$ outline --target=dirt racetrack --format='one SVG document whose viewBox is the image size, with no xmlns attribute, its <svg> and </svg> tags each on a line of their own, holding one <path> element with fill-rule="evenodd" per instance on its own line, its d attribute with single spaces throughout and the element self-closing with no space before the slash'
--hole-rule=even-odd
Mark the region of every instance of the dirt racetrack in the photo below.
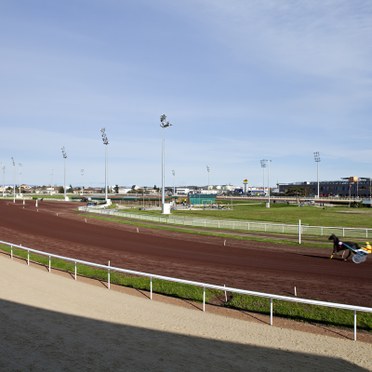
<svg viewBox="0 0 372 372">
<path fill-rule="evenodd" d="M 37 208 L 34 201 L 27 201 L 23 206 L 22 201 L 0 201 L 0 240 L 6 241 L 45 251 L 104 264 L 110 259 L 113 266 L 204 282 L 275 294 L 292 295 L 296 285 L 298 297 L 372 307 L 372 256 L 360 265 L 338 259 L 329 260 L 332 244 L 325 239 L 323 249 L 285 246 L 245 241 L 228 241 L 225 247 L 222 238 L 210 238 L 193 235 L 158 231 L 130 226 L 94 220 L 89 215 L 77 213 L 78 203 L 39 201 Z"/>
</svg>

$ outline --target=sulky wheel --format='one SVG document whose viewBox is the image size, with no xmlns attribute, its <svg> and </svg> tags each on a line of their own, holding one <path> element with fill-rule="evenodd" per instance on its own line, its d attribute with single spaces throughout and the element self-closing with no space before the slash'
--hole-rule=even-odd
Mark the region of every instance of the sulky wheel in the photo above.
<svg viewBox="0 0 372 372">
<path fill-rule="evenodd" d="M 366 261 L 366 255 L 360 254 L 357 253 L 352 256 L 352 261 L 357 264 L 361 263 L 365 261 Z"/>
</svg>

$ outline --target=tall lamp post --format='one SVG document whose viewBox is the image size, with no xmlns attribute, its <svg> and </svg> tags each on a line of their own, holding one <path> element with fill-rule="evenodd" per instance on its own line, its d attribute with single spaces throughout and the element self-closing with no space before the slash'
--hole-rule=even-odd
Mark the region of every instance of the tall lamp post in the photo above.
<svg viewBox="0 0 372 372">
<path fill-rule="evenodd" d="M 173 194 L 174 196 L 176 192 L 175 191 L 176 187 L 175 186 L 175 177 L 176 175 L 175 170 L 172 170 L 173 180 Z"/>
<path fill-rule="evenodd" d="M 64 161 L 64 199 L 67 200 L 66 187 L 66 163 L 67 155 L 64 145 L 61 149 L 62 154 Z"/>
<path fill-rule="evenodd" d="M 16 184 L 16 165 L 13 157 L 11 157 L 13 168 L 14 166 L 13 181 L 13 203 L 15 203 L 16 195 L 16 190 L 15 192 Z"/>
<path fill-rule="evenodd" d="M 107 147 L 109 143 L 105 130 L 105 128 L 101 128 L 101 134 L 103 143 L 105 146 L 105 199 L 106 205 L 108 202 L 108 195 L 107 176 Z"/>
<path fill-rule="evenodd" d="M 314 152 L 314 161 L 316 162 L 317 170 L 317 197 L 319 200 L 320 195 L 319 180 L 319 166 L 320 158 L 320 154 L 317 150 L 317 152 Z"/>
<path fill-rule="evenodd" d="M 266 205 L 267 208 L 270 208 L 271 199 L 271 195 L 270 178 L 270 172 L 271 164 L 272 160 L 268 160 L 268 203 Z"/>
<path fill-rule="evenodd" d="M 165 137 L 163 134 L 162 143 L 162 152 L 161 156 L 162 164 L 162 169 L 161 173 L 162 177 L 162 213 L 165 214 L 169 214 L 169 210 L 166 210 L 165 203 L 165 169 L 164 171 L 165 165 L 165 153 L 164 155 L 165 149 Z M 167 120 L 167 116 L 163 113 L 160 117 L 160 127 L 164 129 L 169 127 L 173 125 Z"/>
<path fill-rule="evenodd" d="M 21 178 L 22 174 L 22 163 L 18 163 L 19 169 L 19 173 L 18 171 L 19 176 L 19 180 L 18 178 L 19 184 L 19 197 L 23 196 L 22 195 L 22 189 L 21 184 L 22 186 L 21 180 L 22 176 Z"/>
<path fill-rule="evenodd" d="M 268 166 L 268 181 L 267 188 L 268 200 L 265 207 L 270 208 L 271 199 L 270 192 L 270 166 L 271 160 L 266 159 L 262 159 L 260 162 L 263 169 L 263 183 L 264 193 L 265 191 L 265 182 L 264 171 L 267 166 Z"/>
<path fill-rule="evenodd" d="M 207 164 L 206 168 L 208 177 L 208 181 L 207 188 L 209 191 L 210 181 L 210 168 Z"/>
<path fill-rule="evenodd" d="M 83 169 L 81 169 L 82 183 L 81 195 L 83 196 L 84 192 L 84 182 L 83 178 L 85 170 Z"/>
<path fill-rule="evenodd" d="M 261 167 L 263 170 L 263 190 L 265 196 L 265 169 L 267 165 L 267 159 L 264 159 L 260 160 Z"/>
</svg>

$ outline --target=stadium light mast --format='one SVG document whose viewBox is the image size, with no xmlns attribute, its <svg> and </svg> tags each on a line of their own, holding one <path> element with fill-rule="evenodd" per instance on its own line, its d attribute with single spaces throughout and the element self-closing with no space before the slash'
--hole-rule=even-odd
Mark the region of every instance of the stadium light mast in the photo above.
<svg viewBox="0 0 372 372">
<path fill-rule="evenodd" d="M 315 153 L 314 151 L 314 161 L 316 162 L 317 174 L 317 197 L 319 200 L 320 195 L 319 178 L 319 163 L 321 159 L 320 158 L 320 154 L 317 150 Z"/>
<path fill-rule="evenodd" d="M 162 150 L 161 157 L 162 167 L 161 171 L 162 185 L 162 213 L 165 214 L 169 214 L 169 210 L 166 210 L 165 203 L 165 169 L 164 171 L 165 165 L 165 136 L 163 133 L 162 142 Z M 163 113 L 160 117 L 160 126 L 163 130 L 164 129 L 168 128 L 173 125 L 167 120 L 167 116 Z"/>
<path fill-rule="evenodd" d="M 270 208 L 271 204 L 271 193 L 270 182 L 270 178 L 271 164 L 272 160 L 268 160 L 268 201 L 266 205 L 267 208 Z"/>
<path fill-rule="evenodd" d="M 66 187 L 66 165 L 67 153 L 66 154 L 65 146 L 64 145 L 61 149 L 62 154 L 64 161 L 64 197 L 65 201 L 67 200 Z"/>
<path fill-rule="evenodd" d="M 176 192 L 175 191 L 176 187 L 175 186 L 175 178 L 176 174 L 175 170 L 172 170 L 173 180 L 173 194 L 174 196 Z"/>
<path fill-rule="evenodd" d="M 261 160 L 260 161 L 261 167 L 263 170 L 263 190 L 264 194 L 266 194 L 265 191 L 265 169 L 267 166 L 267 161 L 268 163 L 267 159 L 263 159 Z"/>
<path fill-rule="evenodd" d="M 13 179 L 13 203 L 15 203 L 16 195 L 15 190 L 16 184 L 15 186 L 16 182 L 16 165 L 13 157 L 11 157 L 13 168 L 14 166 Z"/>
<path fill-rule="evenodd" d="M 208 177 L 208 181 L 207 188 L 209 191 L 210 181 L 210 167 L 208 164 L 206 167 Z"/>
<path fill-rule="evenodd" d="M 82 187 L 81 191 L 82 189 L 81 195 L 85 194 L 84 193 L 84 178 L 83 180 L 85 170 L 83 169 L 81 169 L 80 172 L 81 172 L 82 180 Z"/>
<path fill-rule="evenodd" d="M 18 163 L 19 168 L 18 173 L 19 177 L 18 182 L 19 180 L 19 197 L 21 197 L 22 193 L 21 183 L 22 175 L 22 163 Z"/>
<path fill-rule="evenodd" d="M 268 167 L 268 179 L 267 190 L 268 200 L 266 203 L 266 207 L 269 208 L 270 208 L 271 199 L 270 190 L 270 164 L 272 160 L 265 159 L 261 159 L 263 160 L 260 160 L 261 167 L 263 170 L 263 184 L 264 194 L 265 192 L 265 168 Z"/>
<path fill-rule="evenodd" d="M 101 134 L 103 143 L 105 146 L 105 199 L 106 205 L 108 202 L 108 194 L 107 175 L 107 147 L 109 143 L 105 130 L 105 128 L 101 128 Z"/>
</svg>

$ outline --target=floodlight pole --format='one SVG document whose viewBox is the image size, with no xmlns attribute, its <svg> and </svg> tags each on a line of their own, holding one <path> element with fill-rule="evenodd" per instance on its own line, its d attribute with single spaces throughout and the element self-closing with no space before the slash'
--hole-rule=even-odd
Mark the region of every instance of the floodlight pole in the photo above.
<svg viewBox="0 0 372 372">
<path fill-rule="evenodd" d="M 19 184 L 19 197 L 21 197 L 22 193 L 21 184 L 21 180 L 22 172 L 21 167 L 22 169 L 22 163 L 18 163 L 19 169 L 19 180 L 18 178 Z"/>
<path fill-rule="evenodd" d="M 165 162 L 165 153 L 164 155 L 165 149 L 165 136 L 163 133 L 162 142 L 162 155 L 161 153 L 162 168 L 161 173 L 162 177 L 162 213 L 165 213 Z M 160 126 L 164 129 L 169 127 L 173 125 L 167 120 L 167 116 L 163 113 L 160 117 L 160 122 L 161 122 Z"/>
<path fill-rule="evenodd" d="M 67 154 L 65 148 L 65 146 L 64 145 L 61 149 L 62 155 L 63 155 L 64 163 L 64 198 L 65 202 L 67 200 L 66 179 L 66 164 Z"/>
<path fill-rule="evenodd" d="M 208 178 L 208 184 L 207 187 L 209 191 L 210 179 L 210 168 L 208 165 L 206 166 Z"/>
<path fill-rule="evenodd" d="M 164 214 L 165 195 L 165 188 L 164 190 L 165 184 L 165 139 L 163 135 L 162 142 L 162 150 L 161 159 L 162 165 L 161 178 L 161 182 L 162 192 L 161 197 L 162 211 Z"/>
<path fill-rule="evenodd" d="M 320 153 L 317 151 L 318 152 L 314 152 L 314 159 L 316 163 L 317 167 L 317 197 L 319 200 L 320 195 L 319 178 L 319 167 L 320 157 Z"/>
<path fill-rule="evenodd" d="M 15 203 L 16 195 L 15 189 L 16 185 L 15 186 L 16 182 L 16 165 L 13 157 L 11 157 L 12 163 L 14 168 L 13 177 L 13 203 Z"/>
<path fill-rule="evenodd" d="M 263 170 L 263 191 L 265 195 L 265 169 L 267 165 L 267 159 L 264 159 L 260 160 L 261 167 Z"/>
<path fill-rule="evenodd" d="M 265 192 L 265 183 L 264 170 L 267 166 L 268 164 L 268 183 L 267 187 L 268 191 L 268 200 L 265 207 L 270 208 L 270 200 L 271 202 L 270 195 L 270 166 L 271 160 L 266 159 L 262 159 L 261 161 L 260 159 L 261 166 L 263 169 L 263 182 L 264 194 Z"/>
<path fill-rule="evenodd" d="M 105 132 L 105 128 L 101 128 L 101 134 L 103 142 L 103 143 L 105 146 L 105 199 L 106 205 L 108 202 L 108 194 L 107 175 L 107 147 L 109 143 L 107 136 Z"/>
<path fill-rule="evenodd" d="M 84 191 L 84 178 L 83 180 L 84 173 L 84 169 L 81 169 L 82 183 L 82 190 L 81 194 L 83 197 Z"/>
<path fill-rule="evenodd" d="M 175 191 L 175 174 L 176 176 L 175 170 L 172 170 L 173 180 L 173 194 L 174 196 L 176 192 Z"/>
<path fill-rule="evenodd" d="M 270 208 L 271 198 L 270 180 L 270 167 L 272 160 L 268 160 L 268 202 L 266 206 L 268 208 Z"/>
</svg>

